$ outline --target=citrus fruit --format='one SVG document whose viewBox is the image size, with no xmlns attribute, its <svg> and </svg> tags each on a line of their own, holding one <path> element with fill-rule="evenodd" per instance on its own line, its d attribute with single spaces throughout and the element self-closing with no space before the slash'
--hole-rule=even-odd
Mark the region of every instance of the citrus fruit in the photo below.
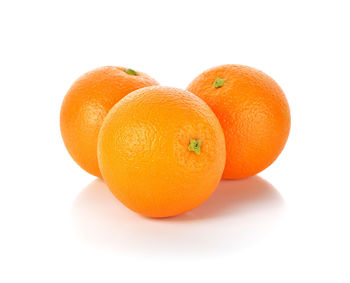
<svg viewBox="0 0 350 283">
<path fill-rule="evenodd" d="M 268 167 L 276 159 L 283 149 L 288 138 L 290 127 L 290 112 L 287 100 L 282 90 L 273 79 L 264 73 L 251 67 L 239 65 L 223 65 L 206 70 L 191 82 L 187 89 L 204 100 L 211 108 L 217 116 L 224 131 L 226 142 L 226 165 L 222 178 L 235 179 L 247 177 L 254 175 Z"/>
<path fill-rule="evenodd" d="M 206 103 L 196 96 L 184 90 L 168 87 L 154 86 L 140 89 L 133 92 L 122 99 L 111 109 L 104 121 L 99 134 L 98 145 L 98 158 L 101 172 L 104 179 L 111 191 L 125 206 L 136 212 L 149 217 L 167 217 L 177 215 L 193 209 L 202 203 L 212 194 L 221 178 L 225 163 L 225 142 L 223 132 L 218 119 Z"/>
<path fill-rule="evenodd" d="M 100 128 L 105 117 L 114 104 L 129 93 L 137 89 L 148 86 L 159 84 L 153 79 L 143 73 L 126 68 L 109 66 L 96 69 L 84 74 L 74 82 L 65 97 L 61 108 L 60 121 L 61 132 L 63 140 L 68 151 L 77 164 L 82 168 L 94 176 L 101 177 L 98 165 L 97 156 L 97 139 Z"/>
</svg>

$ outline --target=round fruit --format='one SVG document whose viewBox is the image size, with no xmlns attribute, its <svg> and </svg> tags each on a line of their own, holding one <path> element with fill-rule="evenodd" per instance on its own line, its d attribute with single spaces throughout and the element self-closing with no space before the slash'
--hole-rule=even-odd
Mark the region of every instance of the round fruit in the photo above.
<svg viewBox="0 0 350 283">
<path fill-rule="evenodd" d="M 204 100 L 211 108 L 217 116 L 224 131 L 226 142 L 226 163 L 223 178 L 234 179 L 248 177 L 254 175 L 268 167 L 276 159 L 283 149 L 288 137 L 290 128 L 290 112 L 287 100 L 282 90 L 274 80 L 263 72 L 247 66 L 237 65 L 224 65 L 209 69 L 201 74 L 191 82 L 187 89 Z"/>
<path fill-rule="evenodd" d="M 114 195 L 126 206 L 132 210 L 148 217 L 167 217 L 177 215 L 193 209 L 202 203 L 212 194 L 221 178 L 225 163 L 225 145 L 224 136 L 220 124 L 215 115 L 206 103 L 196 96 L 186 91 L 174 88 L 155 86 L 137 90 L 126 96 L 113 107 L 107 116 L 101 128 L 98 143 L 98 156 L 101 172 L 106 183 Z"/>
<path fill-rule="evenodd" d="M 97 141 L 100 128 L 105 117 L 114 104 L 129 93 L 137 89 L 144 87 L 158 84 L 155 80 L 143 73 L 122 67 L 106 66 L 91 71 L 78 78 L 71 87 L 65 97 L 61 109 L 60 119 L 61 133 L 67 150 L 78 165 L 91 174 L 101 178 L 101 175 L 98 165 L 97 156 Z"/>
</svg>

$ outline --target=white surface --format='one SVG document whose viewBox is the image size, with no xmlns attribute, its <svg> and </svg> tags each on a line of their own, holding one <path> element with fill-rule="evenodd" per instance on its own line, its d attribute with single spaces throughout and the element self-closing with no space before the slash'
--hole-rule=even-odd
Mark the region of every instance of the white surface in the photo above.
<svg viewBox="0 0 350 283">
<path fill-rule="evenodd" d="M 349 31 L 350 23 L 348 1 L 135 1 L 1 1 L 0 6 L 0 22 L 1 168 L 0 209 L 1 225 L 0 242 L 0 282 L 343 282 L 349 282 L 350 245 L 349 218 L 350 214 L 349 157 L 349 99 L 350 91 L 349 74 L 350 56 Z M 63 145 L 59 130 L 59 112 L 62 99 L 69 86 L 79 75 L 98 66 L 109 65 L 127 66 L 147 72 L 164 85 L 184 87 L 204 69 L 224 63 L 240 63 L 259 68 L 275 78 L 285 91 L 291 107 L 292 127 L 290 138 L 284 151 L 277 161 L 257 177 L 237 182 L 224 182 L 207 203 L 187 215 L 167 220 L 146 219 L 127 210 L 111 196 L 104 184 L 81 170 L 70 158 Z"/>
</svg>

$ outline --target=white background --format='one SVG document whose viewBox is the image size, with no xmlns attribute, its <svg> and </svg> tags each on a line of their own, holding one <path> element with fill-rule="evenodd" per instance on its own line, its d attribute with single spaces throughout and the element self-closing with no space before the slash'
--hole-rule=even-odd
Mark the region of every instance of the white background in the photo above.
<svg viewBox="0 0 350 283">
<path fill-rule="evenodd" d="M 350 282 L 350 205 L 349 166 L 350 28 L 350 10 L 348 1 L 156 1 L 4 1 L 0 1 L 0 68 L 1 122 L 0 241 L 0 282 L 332 282 Z M 194 77 L 207 68 L 226 63 L 246 64 L 261 69 L 274 78 L 285 91 L 291 107 L 292 129 L 286 148 L 277 161 L 257 177 L 241 181 L 221 183 L 212 198 L 199 208 L 185 215 L 165 220 L 152 220 L 137 215 L 124 208 L 109 192 L 103 183 L 80 169 L 69 156 L 60 137 L 59 114 L 62 99 L 73 81 L 84 72 L 103 65 L 125 66 L 146 72 L 164 85 L 185 88 Z"/>
</svg>

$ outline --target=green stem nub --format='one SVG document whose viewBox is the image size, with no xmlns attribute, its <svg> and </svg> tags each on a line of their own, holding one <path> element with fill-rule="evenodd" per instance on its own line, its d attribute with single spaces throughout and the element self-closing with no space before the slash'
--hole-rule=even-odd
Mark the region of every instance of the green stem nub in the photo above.
<svg viewBox="0 0 350 283">
<path fill-rule="evenodd" d="M 132 69 L 128 68 L 124 70 L 125 72 L 126 73 L 130 75 L 138 76 L 136 75 L 138 75 L 136 71 Z"/>
<path fill-rule="evenodd" d="M 188 150 L 195 153 L 195 154 L 199 155 L 200 153 L 201 144 L 201 140 L 199 139 L 190 139 L 190 143 L 188 147 Z"/>
<path fill-rule="evenodd" d="M 218 78 L 216 78 L 213 84 L 213 88 L 219 88 L 223 86 L 224 86 L 224 85 L 226 81 L 226 79 Z"/>
</svg>

